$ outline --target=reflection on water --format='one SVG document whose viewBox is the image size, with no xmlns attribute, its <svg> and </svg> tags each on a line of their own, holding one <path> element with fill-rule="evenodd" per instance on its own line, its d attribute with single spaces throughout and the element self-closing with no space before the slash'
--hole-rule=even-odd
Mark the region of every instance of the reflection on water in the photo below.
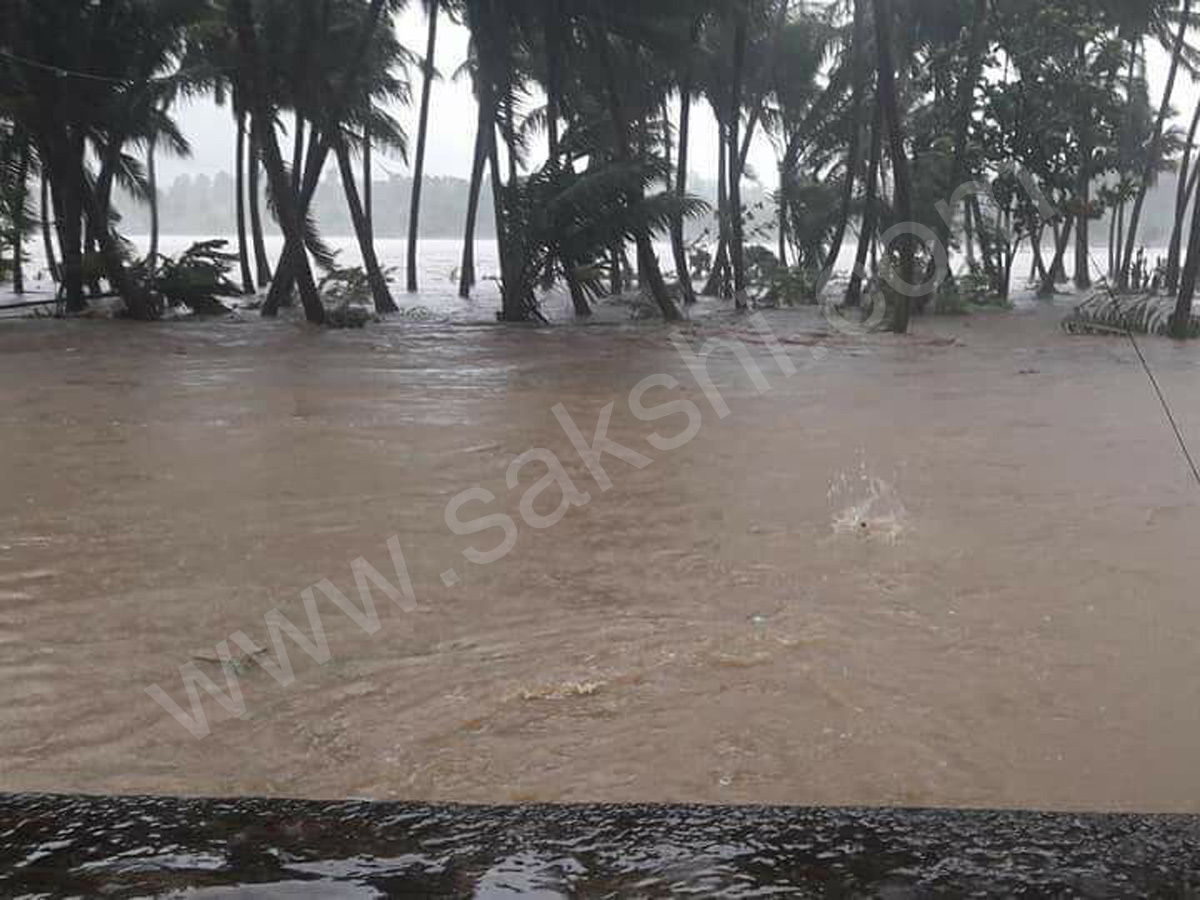
<svg viewBox="0 0 1200 900">
<path fill-rule="evenodd" d="M 462 808 L 293 802 L 129 800 L 0 796 L 0 893 L 38 896 L 337 897 L 499 897 L 804 896 L 1190 896 L 1200 884 L 1200 824 L 1195 819 L 1056 816 L 1030 814 L 756 809 L 596 807 Z"/>
<path fill-rule="evenodd" d="M 785 379 L 765 346 L 752 347 L 773 389 L 761 396 L 731 353 L 713 356 L 710 370 L 733 414 L 720 422 L 660 325 L 649 323 L 534 329 L 395 322 L 348 334 L 279 323 L 8 322 L 0 332 L 0 789 L 485 802 L 698 802 L 1200 811 L 1194 764 L 1200 753 L 1194 566 L 1200 502 L 1128 343 L 1063 335 L 1049 312 L 918 321 L 915 336 L 829 340 L 821 361 L 810 353 L 821 320 L 805 311 L 768 317 L 799 372 Z M 357 603 L 350 561 L 362 556 L 388 573 L 388 537 L 400 536 L 420 608 L 413 615 L 381 603 L 381 631 L 371 638 L 330 605 L 321 608 L 333 660 L 321 667 L 293 647 L 296 683 L 286 690 L 251 660 L 236 661 L 249 713 L 239 721 L 206 699 L 212 735 L 197 742 L 143 692 L 156 682 L 186 705 L 178 668 L 188 662 L 223 683 L 213 644 L 237 630 L 268 648 L 264 614 L 275 607 L 304 624 L 302 590 L 326 577 Z M 493 547 L 495 532 L 458 538 L 444 524 L 449 499 L 482 485 L 518 512 L 505 480 L 511 460 L 532 448 L 550 449 L 593 500 L 547 531 L 522 530 L 514 553 L 491 567 L 465 562 L 462 550 Z M 561 402 L 590 438 L 604 406 L 615 403 L 608 437 L 655 460 L 642 470 L 605 455 L 613 489 L 601 493 L 551 411 Z M 648 395 L 647 404 L 691 398 L 706 416 L 698 436 L 678 451 L 653 450 L 648 435 L 679 433 L 683 416 L 646 424 L 629 409 L 629 390 L 654 373 L 672 374 L 681 387 Z M 1200 445 L 1200 394 L 1192 349 L 1150 340 L 1146 349 L 1190 439 Z M 844 510 L 849 521 L 902 523 L 895 540 L 857 539 L 830 528 Z M 687 326 L 697 339 L 749 331 L 726 313 Z M 537 512 L 552 514 L 560 495 L 547 490 Z M 543 471 L 523 471 L 524 491 Z"/>
</svg>

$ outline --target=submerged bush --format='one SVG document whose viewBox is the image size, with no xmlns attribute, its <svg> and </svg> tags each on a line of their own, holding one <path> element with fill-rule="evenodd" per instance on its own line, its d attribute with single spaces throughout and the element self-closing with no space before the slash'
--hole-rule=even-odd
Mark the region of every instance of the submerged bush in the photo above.
<svg viewBox="0 0 1200 900">
<path fill-rule="evenodd" d="M 142 282 L 149 291 L 160 296 L 166 305 L 172 307 L 186 307 L 198 315 L 224 315 L 230 310 L 221 302 L 221 298 L 242 296 L 243 291 L 227 277 L 237 262 L 237 255 L 223 251 L 228 242 L 221 239 L 195 243 L 177 259 L 161 256 L 155 261 L 144 260 L 133 267 L 131 275 Z"/>
<path fill-rule="evenodd" d="M 810 268 L 776 266 L 767 280 L 765 292 L 760 301 L 762 305 L 781 307 L 791 307 L 805 305 L 816 305 L 818 301 L 818 290 L 819 274 Z"/>
</svg>

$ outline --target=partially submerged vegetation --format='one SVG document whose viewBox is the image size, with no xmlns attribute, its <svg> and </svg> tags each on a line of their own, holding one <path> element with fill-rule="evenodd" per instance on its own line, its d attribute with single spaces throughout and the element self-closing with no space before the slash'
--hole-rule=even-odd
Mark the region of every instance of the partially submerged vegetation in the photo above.
<svg viewBox="0 0 1200 900">
<path fill-rule="evenodd" d="M 373 155 L 379 148 L 406 156 L 411 142 L 392 112 L 419 95 L 407 288 L 418 291 L 416 238 L 440 20 L 462 23 L 473 38 L 467 67 L 479 104 L 459 292 L 468 296 L 475 281 L 474 232 L 484 179 L 494 185 L 503 321 L 538 321 L 540 292 L 559 282 L 583 317 L 603 294 L 623 292 L 632 274 L 663 317 L 674 320 L 704 291 L 737 304 L 799 305 L 829 298 L 831 271 L 856 231 L 855 264 L 842 301 L 853 308 L 885 270 L 916 284 L 943 275 L 938 248 L 965 253 L 969 270 L 921 299 L 888 290 L 891 327 L 904 332 L 913 312 L 959 312 L 979 303 L 1007 304 L 1022 247 L 1032 252 L 1031 281 L 1047 296 L 1069 275 L 1081 291 L 1105 275 L 1118 292 L 1139 290 L 1148 279 L 1142 247 L 1147 192 L 1162 172 L 1178 167 L 1179 185 L 1170 250 L 1154 287 L 1175 301 L 1171 332 L 1186 337 L 1200 263 L 1200 217 L 1191 216 L 1197 181 L 1193 150 L 1200 108 L 1186 137 L 1172 125 L 1178 80 L 1197 73 L 1194 0 L 1043 2 L 1039 0 L 856 0 L 823 6 L 779 0 L 683 0 L 637 5 L 578 0 L 426 0 L 428 31 L 423 47 L 404 48 L 391 24 L 406 0 L 122 0 L 93 4 L 13 0 L 0 24 L 0 224 L 10 259 L 0 261 L 20 291 L 24 242 L 40 239 L 68 311 L 79 311 L 106 289 L 119 295 L 130 319 L 153 319 L 187 297 L 204 261 L 192 256 L 180 271 L 157 274 L 156 155 L 190 151 L 173 117 L 181 100 L 206 93 L 229 105 L 236 133 L 237 238 L 218 289 L 193 307 L 216 311 L 230 291 L 270 290 L 260 308 L 269 317 L 297 299 L 310 322 L 328 320 L 320 283 L 336 266 L 312 215 L 312 198 L 328 169 L 340 177 L 375 315 L 399 309 L 374 241 Z M 703 101 L 719 123 L 718 200 L 706 241 L 686 243 L 685 223 L 709 213 L 689 192 L 693 107 Z M 111 199 L 118 183 L 152 207 L 149 260 L 127 259 Z M 778 186 L 767 203 L 743 204 L 751 146 L 766 138 L 777 151 Z M 267 259 L 262 234 L 263 185 L 287 243 L 279 259 Z M 1146 78 L 1146 49 L 1155 43 L 1169 54 L 1168 78 L 1155 97 Z M 1108 272 L 1092 258 L 1093 233 L 1108 226 Z M 659 260 L 653 239 L 669 239 L 672 259 Z M 920 237 L 895 228 L 915 222 Z"/>
</svg>

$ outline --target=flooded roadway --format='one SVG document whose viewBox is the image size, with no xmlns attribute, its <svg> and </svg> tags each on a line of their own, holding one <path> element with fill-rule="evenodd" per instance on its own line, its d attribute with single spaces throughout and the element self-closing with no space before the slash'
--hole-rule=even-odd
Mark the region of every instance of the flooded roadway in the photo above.
<svg viewBox="0 0 1200 900">
<path fill-rule="evenodd" d="M 284 323 L 134 325 L 109 322 L 3 322 L 0 341 L 0 791 L 241 795 L 489 803 L 582 802 L 949 806 L 1200 812 L 1200 631 L 1195 572 L 1200 496 L 1128 343 L 1060 334 L 1057 311 L 918 322 L 915 338 L 832 339 L 820 360 L 811 353 L 818 321 L 804 312 L 768 316 L 799 372 L 785 379 L 765 346 L 754 349 L 773 390 L 760 396 L 732 355 L 714 357 L 710 368 L 732 414 L 719 422 L 660 325 L 511 329 L 400 323 L 340 334 Z M 188 708 L 178 667 L 190 661 L 224 685 L 213 645 L 239 629 L 269 648 L 264 614 L 276 607 L 308 630 L 301 591 L 326 577 L 357 602 L 350 561 L 363 555 L 392 579 L 387 540 L 399 535 L 420 609 L 413 614 L 381 602 L 381 631 L 370 637 L 322 598 L 319 606 L 333 659 L 321 667 L 289 643 L 297 682 L 285 690 L 248 658 L 234 662 L 248 713 L 238 721 L 205 696 L 211 735 L 198 742 L 144 692 L 154 682 Z M 520 514 L 504 480 L 511 460 L 533 447 L 552 450 L 592 501 L 544 532 L 522 526 L 516 550 L 490 567 L 468 564 L 461 551 L 495 546 L 495 532 L 460 538 L 446 528 L 444 508 L 457 493 L 482 484 Z M 704 411 L 704 426 L 685 448 L 663 453 L 646 444 L 650 432 L 677 433 L 672 421 L 638 422 L 626 399 L 639 380 L 669 373 Z M 602 406 L 617 402 L 608 436 L 655 459 L 641 470 L 604 456 L 614 487 L 602 494 L 551 411 L 562 402 L 590 439 Z M 1200 355 L 1164 341 L 1147 341 L 1147 351 L 1193 444 L 1200 445 Z M 745 329 L 732 319 L 698 325 L 699 337 Z M 547 516 L 559 502 L 551 490 L 538 507 Z M 462 580 L 448 588 L 439 576 L 453 567 Z"/>
</svg>

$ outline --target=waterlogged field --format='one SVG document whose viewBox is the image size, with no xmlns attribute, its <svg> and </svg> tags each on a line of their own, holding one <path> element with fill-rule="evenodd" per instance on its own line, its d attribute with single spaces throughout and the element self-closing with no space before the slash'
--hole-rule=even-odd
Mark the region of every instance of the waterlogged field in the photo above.
<svg viewBox="0 0 1200 900">
<path fill-rule="evenodd" d="M 769 389 L 762 392 L 733 353 L 712 355 L 708 392 L 661 323 L 629 323 L 545 329 L 397 322 L 350 333 L 313 330 L 291 320 L 217 323 L 5 322 L 0 334 L 0 790 L 392 798 L 477 802 L 598 801 L 979 806 L 1200 811 L 1193 770 L 1200 746 L 1194 568 L 1200 497 L 1129 344 L 1115 339 L 1066 337 L 1056 327 L 1062 308 L 920 321 L 912 337 L 845 338 L 807 311 L 767 314 L 776 348 L 750 323 L 718 312 L 682 331 L 689 347 L 720 335 L 743 340 Z M 1200 444 L 1200 360 L 1189 348 L 1148 340 L 1145 348 L 1192 443 Z M 145 690 L 157 684 L 188 718 L 194 711 L 181 666 L 206 717 L 200 741 Z M 378 628 L 364 608 L 356 572 L 373 592 Z M 607 435 L 599 458 L 577 447 Z M 494 563 L 482 558 L 510 540 L 516 543 Z M 579 428 L 573 441 L 557 407 Z"/>
</svg>

